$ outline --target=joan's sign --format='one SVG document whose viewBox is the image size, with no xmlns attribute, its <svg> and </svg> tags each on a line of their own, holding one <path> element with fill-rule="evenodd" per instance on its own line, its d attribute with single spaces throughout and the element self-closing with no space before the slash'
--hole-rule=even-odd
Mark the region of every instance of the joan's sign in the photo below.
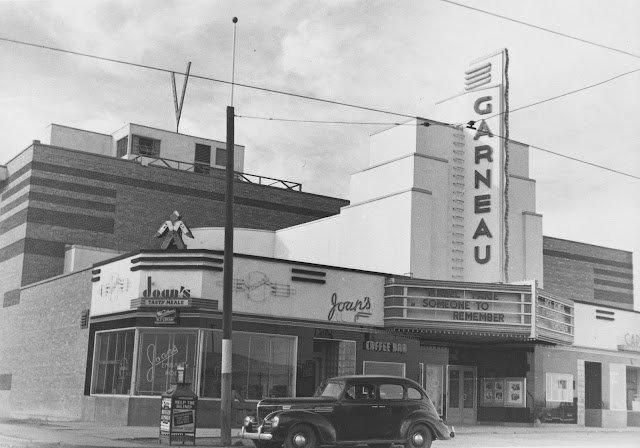
<svg viewBox="0 0 640 448">
<path fill-rule="evenodd" d="M 371 302 L 369 297 L 364 297 L 363 299 L 349 300 L 338 300 L 338 293 L 333 293 L 331 297 L 331 306 L 327 318 L 328 321 L 349 322 L 367 321 L 371 316 Z"/>
</svg>

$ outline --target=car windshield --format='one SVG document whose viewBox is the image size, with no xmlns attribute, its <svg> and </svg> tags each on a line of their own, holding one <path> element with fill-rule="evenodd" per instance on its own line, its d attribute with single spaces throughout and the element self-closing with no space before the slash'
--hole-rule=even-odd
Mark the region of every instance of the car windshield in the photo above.
<svg viewBox="0 0 640 448">
<path fill-rule="evenodd" d="M 332 397 L 336 398 L 340 396 L 345 387 L 345 383 L 341 381 L 330 381 L 320 386 L 317 390 L 314 396 L 317 397 Z"/>
</svg>

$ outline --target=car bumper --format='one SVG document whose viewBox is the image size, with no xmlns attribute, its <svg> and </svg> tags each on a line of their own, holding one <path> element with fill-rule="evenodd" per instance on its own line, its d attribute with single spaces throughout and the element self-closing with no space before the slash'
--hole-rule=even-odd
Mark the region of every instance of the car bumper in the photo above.
<svg viewBox="0 0 640 448">
<path fill-rule="evenodd" d="M 244 439 L 259 440 L 263 440 L 268 441 L 272 440 L 273 436 L 271 433 L 263 433 L 261 428 L 263 427 L 259 426 L 257 432 L 250 432 L 246 431 L 245 427 L 242 426 L 240 436 Z"/>
</svg>

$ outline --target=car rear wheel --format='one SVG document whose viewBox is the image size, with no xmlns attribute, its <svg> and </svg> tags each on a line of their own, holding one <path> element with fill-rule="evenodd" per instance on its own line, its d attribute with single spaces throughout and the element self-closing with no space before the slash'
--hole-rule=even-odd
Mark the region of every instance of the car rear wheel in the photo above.
<svg viewBox="0 0 640 448">
<path fill-rule="evenodd" d="M 411 428 L 408 434 L 407 441 L 405 445 L 406 448 L 430 448 L 433 440 L 432 434 L 430 430 L 426 425 L 422 424 L 418 424 Z"/>
<path fill-rule="evenodd" d="M 312 428 L 307 425 L 299 424 L 293 427 L 288 431 L 287 436 L 284 442 L 284 448 L 316 448 L 316 436 Z"/>
</svg>

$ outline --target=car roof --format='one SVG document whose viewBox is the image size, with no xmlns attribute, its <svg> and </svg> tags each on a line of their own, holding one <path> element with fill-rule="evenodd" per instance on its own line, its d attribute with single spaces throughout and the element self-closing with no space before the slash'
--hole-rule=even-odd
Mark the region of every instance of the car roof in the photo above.
<svg viewBox="0 0 640 448">
<path fill-rule="evenodd" d="M 366 379 L 375 381 L 378 380 L 382 380 L 398 382 L 404 382 L 409 383 L 417 385 L 417 384 L 414 380 L 404 377 L 388 375 L 373 375 L 370 374 L 366 375 L 347 375 L 330 378 L 329 381 L 334 380 L 345 380 L 343 381 L 352 380 L 357 380 Z"/>
</svg>

